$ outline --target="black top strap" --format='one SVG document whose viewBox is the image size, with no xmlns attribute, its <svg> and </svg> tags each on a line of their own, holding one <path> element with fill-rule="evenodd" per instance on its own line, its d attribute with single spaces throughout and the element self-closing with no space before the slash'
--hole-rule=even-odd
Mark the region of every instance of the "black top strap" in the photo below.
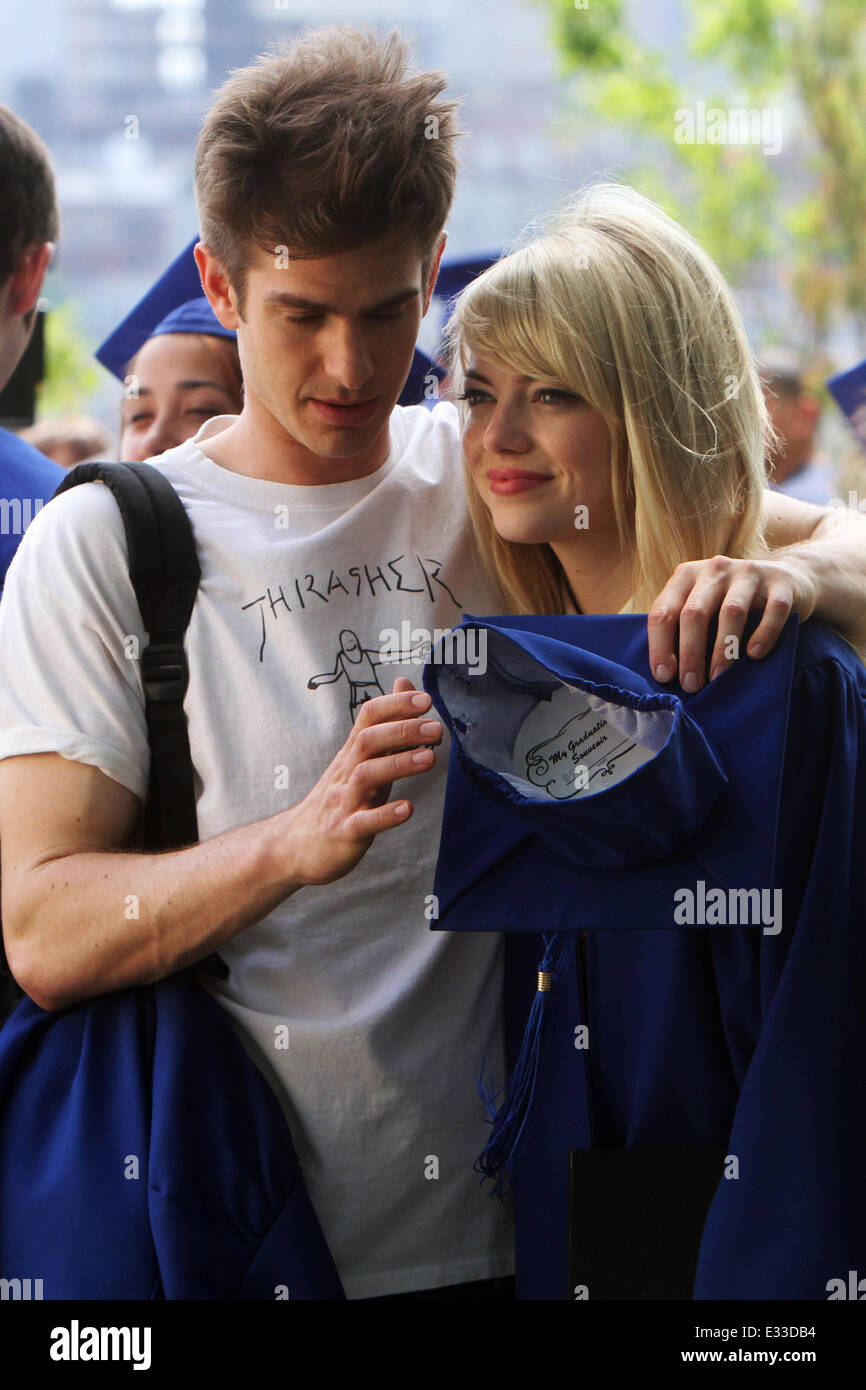
<svg viewBox="0 0 866 1390">
<path fill-rule="evenodd" d="M 121 512 L 129 554 L 129 573 L 149 641 L 140 656 L 151 757 L 151 766 L 145 818 L 147 847 L 163 851 L 198 841 L 193 775 L 183 701 L 189 680 L 183 637 L 191 615 L 200 578 L 200 571 L 192 529 L 185 510 L 169 481 L 155 468 L 148 464 L 84 463 L 72 469 L 58 486 L 55 496 L 85 482 L 100 481 L 110 488 Z"/>
</svg>

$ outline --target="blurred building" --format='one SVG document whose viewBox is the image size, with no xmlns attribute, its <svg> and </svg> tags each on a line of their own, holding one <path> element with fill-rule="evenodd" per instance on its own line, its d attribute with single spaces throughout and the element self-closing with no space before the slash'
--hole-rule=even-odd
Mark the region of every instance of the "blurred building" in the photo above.
<svg viewBox="0 0 866 1390">
<path fill-rule="evenodd" d="M 5 0 L 0 16 L 0 99 L 18 111 L 49 143 L 58 174 L 63 226 L 58 262 L 47 283 L 46 295 L 77 300 L 83 329 L 94 345 L 105 336 L 196 229 L 191 175 L 196 136 L 211 93 L 231 68 L 245 65 L 274 41 L 332 21 L 381 30 L 396 27 L 415 39 L 419 63 L 448 72 L 452 91 L 464 98 L 463 122 L 471 134 L 461 145 L 463 168 L 449 230 L 449 257 L 499 248 L 589 174 L 610 169 L 626 153 L 590 123 L 583 134 L 572 129 L 566 145 L 551 137 L 557 97 L 557 58 L 548 39 L 546 10 L 526 0 L 438 0 L 434 6 L 401 0 L 31 0 Z M 670 28 L 679 0 L 659 0 L 657 22 Z"/>
</svg>

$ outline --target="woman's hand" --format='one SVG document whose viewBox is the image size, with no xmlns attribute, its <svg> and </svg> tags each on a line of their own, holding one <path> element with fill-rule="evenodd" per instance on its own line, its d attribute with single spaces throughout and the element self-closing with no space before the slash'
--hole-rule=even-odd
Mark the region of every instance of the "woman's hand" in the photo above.
<svg viewBox="0 0 866 1390">
<path fill-rule="evenodd" d="M 718 633 L 709 664 L 710 681 L 741 655 L 740 642 L 751 609 L 763 609 L 763 617 L 748 642 L 745 654 L 758 660 L 773 648 L 791 612 L 796 610 L 803 621 L 815 612 L 818 591 L 811 576 L 790 553 L 782 560 L 733 559 L 723 556 L 680 564 L 652 605 L 648 617 L 649 659 L 656 681 L 671 681 L 679 670 L 679 685 L 691 694 L 704 685 L 707 640 L 710 622 L 718 613 Z M 679 628 L 679 654 L 674 647 Z"/>
</svg>

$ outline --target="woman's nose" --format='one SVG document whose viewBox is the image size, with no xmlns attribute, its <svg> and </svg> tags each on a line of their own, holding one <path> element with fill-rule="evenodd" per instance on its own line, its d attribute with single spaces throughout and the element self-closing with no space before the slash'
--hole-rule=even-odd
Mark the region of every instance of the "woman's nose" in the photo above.
<svg viewBox="0 0 866 1390">
<path fill-rule="evenodd" d="M 519 406 L 497 401 L 486 428 L 483 439 L 485 449 L 492 453 L 525 453 L 531 448 L 531 440 L 523 412 Z"/>
</svg>

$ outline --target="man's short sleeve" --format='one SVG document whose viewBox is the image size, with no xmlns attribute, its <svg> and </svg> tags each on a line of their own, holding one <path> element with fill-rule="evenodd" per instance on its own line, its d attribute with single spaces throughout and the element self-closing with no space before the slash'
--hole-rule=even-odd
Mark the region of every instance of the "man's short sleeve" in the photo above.
<svg viewBox="0 0 866 1390">
<path fill-rule="evenodd" d="M 0 608 L 0 758 L 51 751 L 96 767 L 144 800 L 150 762 L 139 657 L 146 640 L 128 570 L 128 556 L 122 521 L 112 494 L 103 484 L 91 483 L 70 490 L 43 507 L 26 531 L 8 572 Z"/>
</svg>

